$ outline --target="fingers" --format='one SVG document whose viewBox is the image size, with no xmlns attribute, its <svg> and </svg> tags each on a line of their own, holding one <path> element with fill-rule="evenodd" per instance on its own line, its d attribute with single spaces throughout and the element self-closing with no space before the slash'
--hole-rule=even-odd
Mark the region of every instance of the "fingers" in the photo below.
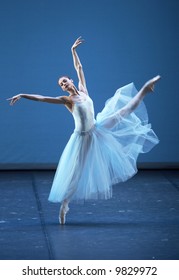
<svg viewBox="0 0 179 280">
<path fill-rule="evenodd" d="M 82 43 L 82 42 L 86 41 L 80 36 L 77 40 Z"/>
<path fill-rule="evenodd" d="M 7 100 L 8 101 L 13 99 L 11 98 L 9 98 L 5 100 Z"/>
<path fill-rule="evenodd" d="M 83 36 L 81 36 L 77 38 L 76 41 L 77 42 L 78 41 L 83 42 L 85 40 L 81 37 Z"/>
<path fill-rule="evenodd" d="M 8 101 L 10 101 L 10 105 L 13 105 L 13 97 L 11 98 L 5 99 Z"/>
<path fill-rule="evenodd" d="M 72 47 L 73 48 L 75 48 L 79 45 L 84 42 L 84 40 L 81 36 L 77 38 Z"/>
<path fill-rule="evenodd" d="M 18 97 L 14 96 L 14 97 L 6 99 L 8 101 L 10 101 L 10 105 L 14 105 L 19 99 Z"/>
<path fill-rule="evenodd" d="M 11 98 L 10 105 L 14 105 L 15 101 L 16 102 L 14 98 Z"/>
</svg>

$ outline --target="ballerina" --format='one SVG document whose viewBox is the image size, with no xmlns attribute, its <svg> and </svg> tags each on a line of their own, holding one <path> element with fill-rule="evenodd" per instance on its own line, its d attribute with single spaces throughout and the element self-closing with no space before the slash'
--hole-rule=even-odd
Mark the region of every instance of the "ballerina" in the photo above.
<svg viewBox="0 0 179 280">
<path fill-rule="evenodd" d="M 143 100 L 147 93 L 154 91 L 154 87 L 160 78 L 159 74 L 147 82 L 138 92 L 133 83 L 127 85 L 118 89 L 112 98 L 107 101 L 103 110 L 95 116 L 93 102 L 88 93 L 85 77 L 82 65 L 76 50 L 77 47 L 83 43 L 83 39 L 80 36 L 73 44 L 71 49 L 74 66 L 79 80 L 77 88 L 71 78 L 67 76 L 63 76 L 59 78 L 58 83 L 62 90 L 68 93 L 68 95 L 53 97 L 34 94 L 29 94 L 21 93 L 10 98 L 10 105 L 13 105 L 22 98 L 38 101 L 64 105 L 71 113 L 74 119 L 75 125 L 75 129 L 68 142 L 63 152 L 58 165 L 53 182 L 48 201 L 61 203 L 59 215 L 59 220 L 60 224 L 65 224 L 66 219 L 66 215 L 69 210 L 69 201 L 76 201 L 94 199 L 108 199 L 112 197 L 112 185 L 126 181 L 137 173 L 137 169 L 136 164 L 139 153 L 144 153 L 150 151 L 159 141 L 151 126 L 148 122 L 147 112 Z"/>
</svg>

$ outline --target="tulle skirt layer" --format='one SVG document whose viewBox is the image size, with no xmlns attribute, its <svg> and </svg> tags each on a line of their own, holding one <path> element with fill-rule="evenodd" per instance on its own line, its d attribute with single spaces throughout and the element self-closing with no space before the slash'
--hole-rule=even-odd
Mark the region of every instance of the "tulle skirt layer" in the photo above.
<svg viewBox="0 0 179 280">
<path fill-rule="evenodd" d="M 119 113 L 119 110 L 130 101 L 130 100 L 137 92 L 133 84 L 130 84 L 117 90 L 114 96 L 106 102 L 105 106 L 102 112 L 97 115 L 96 122 L 89 132 L 84 132 L 74 131 L 69 140 L 63 152 L 58 165 L 49 197 L 49 201 L 54 202 L 61 202 L 66 199 L 78 201 L 92 199 L 109 199 L 112 195 L 112 185 L 125 181 L 132 177 L 137 171 L 136 163 L 139 153 L 144 153 L 150 151 L 159 141 L 156 135 L 148 122 L 147 112 L 144 103 L 143 103 L 132 113 L 122 118 Z"/>
</svg>

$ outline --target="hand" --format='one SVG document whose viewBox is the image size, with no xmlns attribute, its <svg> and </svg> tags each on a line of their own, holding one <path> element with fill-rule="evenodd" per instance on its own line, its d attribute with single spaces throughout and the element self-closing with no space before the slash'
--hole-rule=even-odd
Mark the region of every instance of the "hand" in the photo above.
<svg viewBox="0 0 179 280">
<path fill-rule="evenodd" d="M 78 38 L 77 38 L 75 42 L 71 48 L 71 50 L 75 50 L 77 47 L 79 45 L 84 42 L 84 38 L 83 40 L 81 36 Z"/>
<path fill-rule="evenodd" d="M 10 101 L 10 105 L 14 105 L 21 97 L 21 94 L 18 94 L 18 95 L 11 97 L 13 98 L 9 98 L 6 100 Z"/>
</svg>

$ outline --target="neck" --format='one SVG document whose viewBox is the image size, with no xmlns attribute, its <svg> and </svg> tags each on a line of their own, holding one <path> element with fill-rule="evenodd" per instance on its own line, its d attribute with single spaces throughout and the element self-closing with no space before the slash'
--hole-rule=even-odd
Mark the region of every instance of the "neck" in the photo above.
<svg viewBox="0 0 179 280">
<path fill-rule="evenodd" d="M 77 88 L 74 86 L 75 87 L 71 88 L 68 92 L 70 96 L 77 95 L 79 95 Z"/>
</svg>

